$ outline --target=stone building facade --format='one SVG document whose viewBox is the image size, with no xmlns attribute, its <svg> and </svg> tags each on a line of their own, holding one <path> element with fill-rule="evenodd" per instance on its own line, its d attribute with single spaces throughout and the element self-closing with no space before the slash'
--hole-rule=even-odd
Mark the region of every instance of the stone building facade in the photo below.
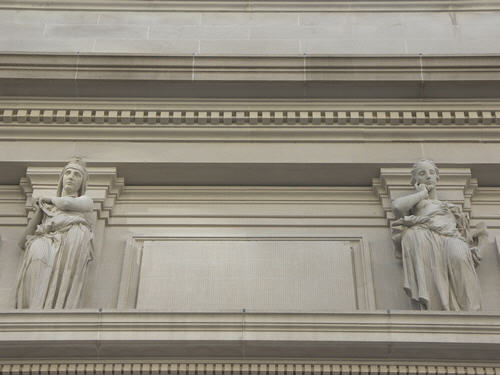
<svg viewBox="0 0 500 375">
<path fill-rule="evenodd" d="M 500 374 L 500 61 L 500 2 L 491 0 L 264 1 L 82 0 L 3 0 L 0 9 L 0 373 L 65 374 L 69 373 L 262 374 Z M 415 311 L 403 289 L 403 265 L 394 255 L 391 201 L 411 192 L 410 173 L 412 163 L 422 158 L 435 160 L 440 169 L 439 198 L 460 206 L 470 218 L 472 230 L 483 221 L 489 230 L 478 272 L 483 308 L 478 312 Z M 89 175 L 88 195 L 94 200 L 94 251 L 80 310 L 13 310 L 16 278 L 24 254 L 18 245 L 37 197 L 55 194 L 61 168 L 75 155 L 86 159 Z"/>
</svg>

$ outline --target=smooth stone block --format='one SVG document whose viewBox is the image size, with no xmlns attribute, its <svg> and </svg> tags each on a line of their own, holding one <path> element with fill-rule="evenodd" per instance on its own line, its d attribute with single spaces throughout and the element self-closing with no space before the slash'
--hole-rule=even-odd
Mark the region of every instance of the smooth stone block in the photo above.
<svg viewBox="0 0 500 375">
<path fill-rule="evenodd" d="M 263 54 L 267 55 L 282 54 L 295 54 L 299 53 L 299 40 L 202 40 L 200 43 L 200 53 L 205 54 Z"/>
<path fill-rule="evenodd" d="M 249 31 L 247 27 L 217 26 L 152 26 L 150 32 L 150 40 L 175 39 L 248 39 Z"/>
<path fill-rule="evenodd" d="M 391 40 L 372 40 L 350 39 L 315 40 L 300 40 L 301 52 L 309 55 L 318 54 L 401 54 L 405 54 L 405 45 L 404 40 L 393 39 Z"/>
<path fill-rule="evenodd" d="M 187 13 L 177 12 L 170 13 L 164 12 L 105 12 L 107 13 L 102 13 L 99 19 L 99 24 L 108 25 L 180 25 L 178 26 L 187 25 L 199 25 L 201 22 L 201 14 L 194 12 Z"/>
<path fill-rule="evenodd" d="M 41 25 L 46 24 L 96 24 L 99 17 L 99 13 L 95 12 L 55 11 L 57 10 L 46 11 L 36 11 L 24 10 L 20 11 L 12 10 L 0 10 L 0 24 L 8 23 L 31 24 L 37 24 Z"/>
<path fill-rule="evenodd" d="M 240 26 L 244 25 L 253 26 L 285 26 L 289 25 L 292 26 L 298 24 L 298 15 L 294 13 L 231 13 L 220 12 L 216 13 L 202 13 L 202 25 L 233 25 Z"/>
<path fill-rule="evenodd" d="M 339 25 L 332 25 L 328 27 L 307 26 L 309 27 L 295 26 L 276 27 L 274 26 L 252 27 L 250 29 L 250 39 L 321 39 L 350 38 L 350 30 L 342 27 Z"/>
<path fill-rule="evenodd" d="M 352 24 L 353 14 L 340 12 L 340 13 L 331 12 L 319 13 L 312 12 L 308 13 L 299 13 L 299 24 L 305 26 L 328 26 L 339 25 L 350 28 Z"/>
<path fill-rule="evenodd" d="M 94 43 L 93 40 L 87 39 L 60 39 L 56 40 L 52 39 L 0 39 L 0 50 L 6 51 L 27 52 L 92 52 Z"/>
<path fill-rule="evenodd" d="M 198 53 L 199 49 L 199 40 L 165 40 L 161 41 L 139 40 L 116 40 L 98 39 L 95 43 L 94 52 L 100 52 L 107 53 L 105 52 L 120 53 L 150 53 L 173 54 L 179 53 L 180 54 L 187 54 Z"/>
<path fill-rule="evenodd" d="M 44 25 L 36 24 L 21 24 L 5 22 L 0 22 L 0 40 L 4 40 L 13 41 L 25 39 L 39 39 L 43 37 Z"/>
<path fill-rule="evenodd" d="M 47 25 L 45 36 L 48 38 L 80 38 L 115 39 L 147 39 L 147 35 L 148 27 L 144 26 L 125 25 Z"/>
<path fill-rule="evenodd" d="M 441 40 L 448 40 L 456 38 L 458 26 L 454 25 L 451 16 L 447 13 L 405 13 L 400 16 L 404 27 L 404 35 L 406 38 L 417 39 L 422 39 L 426 41 L 432 41 L 432 39 L 438 38 Z"/>
<path fill-rule="evenodd" d="M 314 312 L 338 310 L 356 310 L 356 300 L 351 247 L 349 241 L 335 240 L 257 240 L 230 239 L 226 240 L 190 240 L 144 241 L 137 302 L 137 308 L 160 309 L 167 311 L 240 311 L 244 308 L 248 311 L 299 312 Z"/>
</svg>

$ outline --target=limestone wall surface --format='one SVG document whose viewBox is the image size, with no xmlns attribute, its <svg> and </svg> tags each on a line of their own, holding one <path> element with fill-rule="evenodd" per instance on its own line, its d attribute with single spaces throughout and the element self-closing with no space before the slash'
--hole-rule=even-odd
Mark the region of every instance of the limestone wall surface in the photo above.
<svg viewBox="0 0 500 375">
<path fill-rule="evenodd" d="M 499 38 L 500 11 L 447 11 L 431 12 L 417 11 L 365 12 L 361 11 L 321 12 L 299 12 L 281 11 L 253 12 L 149 11 L 35 10 L 22 10 L 4 9 L 0 8 L 0 51 L 6 52 L 111 53 L 141 53 L 187 55 L 249 55 L 386 54 L 409 55 L 424 54 L 489 54 L 500 53 Z"/>
</svg>

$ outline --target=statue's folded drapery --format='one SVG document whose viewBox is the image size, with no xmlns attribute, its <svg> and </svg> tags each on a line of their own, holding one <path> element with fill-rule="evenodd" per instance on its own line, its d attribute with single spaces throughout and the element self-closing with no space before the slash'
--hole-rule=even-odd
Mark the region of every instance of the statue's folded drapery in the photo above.
<svg viewBox="0 0 500 375">
<path fill-rule="evenodd" d="M 420 305 L 432 310 L 477 310 L 481 309 L 479 280 L 475 271 L 474 262 L 469 244 L 470 240 L 468 218 L 458 206 L 436 200 L 425 214 L 405 216 L 393 223 L 393 231 L 396 248 L 402 258 L 404 270 L 404 288 L 409 297 Z"/>
<path fill-rule="evenodd" d="M 44 203 L 40 205 L 43 212 L 43 217 L 34 234 L 28 237 L 26 243 L 26 252 L 18 276 L 16 295 L 15 308 L 48 309 L 77 308 L 79 303 L 85 280 L 88 264 L 93 257 L 92 236 L 93 219 L 92 212 L 67 211 L 59 208 L 55 205 Z M 65 198 L 80 200 L 84 204 L 92 206 L 92 199 L 83 196 L 76 198 Z"/>
</svg>

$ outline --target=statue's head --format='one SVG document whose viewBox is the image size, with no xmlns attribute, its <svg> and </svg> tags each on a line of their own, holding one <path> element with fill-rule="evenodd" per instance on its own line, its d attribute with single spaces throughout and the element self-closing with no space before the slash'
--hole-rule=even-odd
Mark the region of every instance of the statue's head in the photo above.
<svg viewBox="0 0 500 375">
<path fill-rule="evenodd" d="M 422 159 L 414 163 L 411 173 L 411 179 L 410 183 L 413 185 L 418 184 L 432 185 L 435 187 L 439 178 L 439 170 L 435 164 L 434 161 L 426 159 Z"/>
<path fill-rule="evenodd" d="M 81 158 L 75 157 L 64 167 L 60 175 L 58 185 L 57 196 L 59 197 L 65 195 L 72 195 L 81 196 L 85 194 L 87 186 L 88 175 L 85 163 Z"/>
</svg>

